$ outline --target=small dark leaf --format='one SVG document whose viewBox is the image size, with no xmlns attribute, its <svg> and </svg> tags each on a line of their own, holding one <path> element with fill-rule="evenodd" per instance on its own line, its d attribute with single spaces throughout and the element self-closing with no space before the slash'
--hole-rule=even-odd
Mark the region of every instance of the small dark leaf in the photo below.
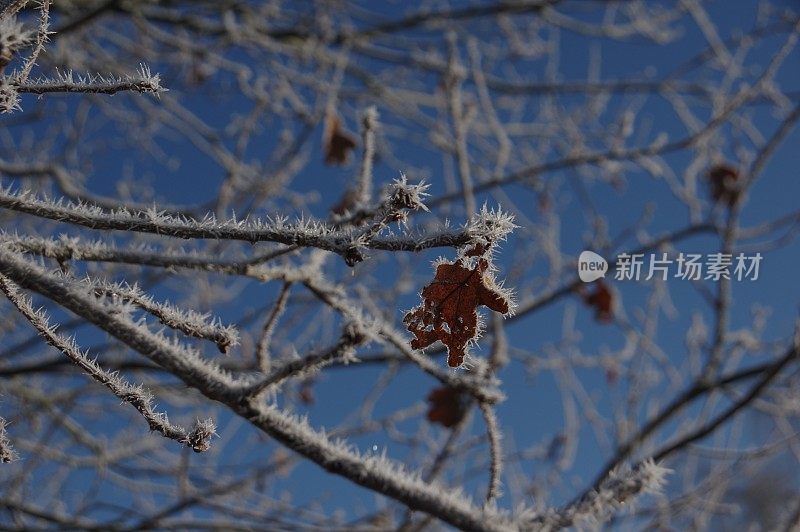
<svg viewBox="0 0 800 532">
<path fill-rule="evenodd" d="M 594 292 L 584 295 L 584 302 L 595 309 L 595 318 L 598 322 L 605 323 L 612 322 L 614 314 L 613 310 L 614 304 L 614 297 L 613 293 L 601 279 L 596 282 Z"/>
<path fill-rule="evenodd" d="M 739 174 L 737 170 L 731 166 L 723 164 L 717 164 L 708 171 L 708 177 L 711 197 L 718 203 L 726 203 L 729 207 L 735 204 L 739 196 L 738 182 Z"/>
<path fill-rule="evenodd" d="M 298 391 L 298 395 L 300 399 L 304 404 L 308 405 L 312 405 L 315 401 L 315 397 L 313 391 L 313 386 L 314 382 L 313 379 L 304 379 L 301 384 Z"/>
<path fill-rule="evenodd" d="M 427 399 L 430 404 L 430 408 L 427 414 L 427 418 L 430 422 L 439 424 L 445 427 L 452 427 L 462 420 L 467 410 L 468 401 L 466 396 L 462 392 L 447 386 L 432 389 Z"/>
<path fill-rule="evenodd" d="M 323 138 L 324 162 L 328 165 L 342 165 L 346 163 L 349 157 L 349 153 L 356 147 L 356 142 L 353 136 L 343 130 L 338 116 L 334 114 L 328 114 L 326 117 Z"/>
</svg>

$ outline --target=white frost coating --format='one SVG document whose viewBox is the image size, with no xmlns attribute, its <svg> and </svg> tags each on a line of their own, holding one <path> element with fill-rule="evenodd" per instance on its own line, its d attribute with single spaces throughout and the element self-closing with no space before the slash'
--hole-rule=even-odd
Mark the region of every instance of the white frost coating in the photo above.
<svg viewBox="0 0 800 532">
<path fill-rule="evenodd" d="M 357 449 L 341 440 L 332 440 L 323 433 L 313 429 L 304 418 L 285 413 L 271 406 L 258 405 L 255 417 L 250 418 L 257 426 L 268 427 L 265 431 L 286 442 L 298 452 L 311 457 L 323 467 L 334 472 L 348 471 L 346 476 L 363 485 L 375 488 L 384 493 L 388 491 L 409 502 L 410 506 L 429 511 L 435 508 L 437 515 L 462 528 L 495 531 L 510 531 L 519 529 L 508 513 L 495 510 L 488 507 L 484 509 L 475 506 L 461 489 L 423 480 L 418 474 L 408 471 L 400 464 L 383 455 L 359 453 Z"/>
<path fill-rule="evenodd" d="M 41 255 L 65 263 L 72 260 L 83 261 L 111 262 L 164 267 L 179 267 L 226 273 L 236 275 L 249 275 L 264 280 L 280 278 L 280 272 L 289 273 L 295 270 L 288 268 L 275 268 L 276 271 L 262 271 L 266 267 L 262 264 L 251 266 L 245 258 L 238 260 L 234 257 L 224 260 L 217 255 L 207 255 L 194 250 L 187 250 L 180 247 L 160 247 L 139 243 L 122 249 L 100 240 L 85 241 L 61 234 L 58 238 L 46 238 L 5 234 L 0 231 L 0 245 L 4 245 L 13 251 L 24 252 Z"/>
<path fill-rule="evenodd" d="M 666 477 L 672 471 L 655 463 L 651 458 L 633 467 L 625 466 L 611 471 L 598 488 L 582 499 L 560 511 L 551 510 L 531 521 L 518 523 L 521 529 L 540 530 L 556 530 L 567 527 L 596 528 L 608 519 L 623 505 L 631 502 L 643 494 L 660 492 L 664 486 Z"/>
<path fill-rule="evenodd" d="M 13 448 L 6 430 L 7 422 L 4 418 L 0 417 L 0 464 L 9 463 L 14 461 L 19 457 Z"/>
<path fill-rule="evenodd" d="M 6 17 L 0 18 L 0 50 L 13 52 L 23 47 L 31 42 L 33 34 L 30 30 L 26 29 L 22 23 L 17 20 L 15 16 Z M 10 54 L 2 59 L 11 60 Z"/>
<path fill-rule="evenodd" d="M 475 243 L 487 244 L 493 242 L 497 242 L 504 241 L 511 232 L 519 226 L 514 224 L 514 216 L 508 213 L 503 212 L 501 208 L 493 209 L 489 209 L 485 203 L 479 212 L 472 217 L 467 224 L 466 229 L 467 233 Z"/>
<path fill-rule="evenodd" d="M 142 320 L 133 321 L 130 306 L 123 301 L 114 302 L 97 298 L 91 287 L 65 276 L 47 272 L 42 267 L 6 250 L 0 249 L 0 271 L 20 286 L 34 290 L 64 306 L 113 335 L 148 357 L 156 363 L 174 372 L 187 382 L 205 393 L 215 389 L 225 389 L 229 392 L 240 388 L 242 383 L 215 363 L 202 357 L 198 351 L 161 332 L 152 332 Z"/>
<path fill-rule="evenodd" d="M 252 220 L 238 220 L 234 218 L 222 221 L 210 214 L 198 220 L 166 213 L 155 207 L 145 210 L 133 211 L 124 208 L 109 210 L 90 204 L 36 197 L 30 190 L 15 192 L 10 187 L 0 190 L 0 207 L 45 218 L 100 230 L 121 230 L 184 238 L 231 240 L 250 242 L 271 241 L 285 244 L 319 248 L 346 256 L 360 239 L 364 240 L 364 229 L 342 228 L 311 219 L 301 218 L 292 223 L 282 216 Z M 392 235 L 382 238 L 369 238 L 363 245 L 372 249 L 417 251 L 433 247 L 461 245 L 478 234 L 479 229 L 475 228 L 470 236 L 463 232 L 455 233 L 444 230 L 424 235 L 414 234 Z M 403 201 L 403 208 L 423 208 L 420 197 L 424 192 L 424 185 L 409 185 L 398 182 L 392 200 Z M 487 220 L 494 219 L 487 215 Z M 488 229 L 492 224 L 485 224 Z"/>
<path fill-rule="evenodd" d="M 148 357 L 209 397 L 222 402 L 266 432 L 296 451 L 308 457 L 326 469 L 403 502 L 409 506 L 431 513 L 460 528 L 487 530 L 513 530 L 509 517 L 502 514 L 488 514 L 475 506 L 458 490 L 446 490 L 406 472 L 402 466 L 384 457 L 364 456 L 342 442 L 331 441 L 322 433 L 316 432 L 304 421 L 244 397 L 247 381 L 238 380 L 211 362 L 205 360 L 195 351 L 157 333 L 153 333 L 145 326 L 132 320 L 126 311 L 119 312 L 121 304 L 98 300 L 90 288 L 80 282 L 50 273 L 10 251 L 0 248 L 0 271 L 21 286 L 38 292 L 86 319 Z M 211 429 L 205 424 L 198 424 L 196 432 L 207 435 Z"/>
<path fill-rule="evenodd" d="M 19 101 L 19 94 L 16 88 L 4 78 L 0 78 L 0 113 L 10 113 L 21 109 Z"/>
<path fill-rule="evenodd" d="M 128 382 L 117 372 L 107 372 L 99 364 L 80 348 L 72 337 L 67 337 L 57 332 L 57 326 L 50 325 L 48 315 L 44 309 L 34 309 L 29 298 L 19 293 L 16 287 L 4 277 L 0 275 L 0 289 L 47 342 L 67 356 L 73 363 L 88 373 L 93 379 L 107 387 L 114 395 L 133 406 L 145 418 L 151 430 L 159 432 L 166 437 L 188 445 L 198 452 L 206 451 L 210 446 L 210 439 L 215 433 L 215 425 L 212 419 L 197 421 L 193 430 L 189 431 L 170 422 L 166 414 L 155 410 L 153 402 L 153 395 L 141 385 L 136 385 Z M 3 458 L 2 443 L 0 440 L 0 462 Z M 0 434 L 4 427 L 0 421 Z"/>
<path fill-rule="evenodd" d="M 20 110 L 19 93 L 45 94 L 62 92 L 114 94 L 123 91 L 158 94 L 166 90 L 161 85 L 160 75 L 152 73 L 147 65 L 140 64 L 136 75 L 94 74 L 75 75 L 72 70 L 63 71 L 57 70 L 53 76 L 41 75 L 33 81 L 30 77 L 40 55 L 45 49 L 50 40 L 50 0 L 43 0 L 39 6 L 39 24 L 36 33 L 26 29 L 13 15 L 8 15 L 0 20 L 0 71 L 19 55 L 20 68 L 7 75 L 0 75 L 0 113 L 7 113 Z M 19 51 L 33 44 L 26 56 L 22 57 Z M 8 13 L 14 13 L 26 3 L 22 2 Z"/>
<path fill-rule="evenodd" d="M 126 283 L 114 283 L 104 280 L 88 278 L 82 280 L 99 293 L 115 296 L 131 302 L 138 307 L 155 316 L 164 324 L 171 328 L 181 331 L 190 336 L 215 342 L 222 353 L 226 353 L 229 347 L 239 344 L 239 334 L 237 328 L 231 325 L 223 325 L 218 318 L 212 318 L 209 313 L 202 314 L 190 309 L 183 309 L 167 303 L 157 302 L 148 294 L 144 292 L 136 285 L 131 286 Z"/>
<path fill-rule="evenodd" d="M 21 92 L 29 92 L 39 94 L 49 92 L 71 92 L 111 94 L 123 91 L 131 91 L 157 94 L 168 90 L 161 86 L 160 75 L 151 73 L 149 66 L 141 64 L 136 75 L 101 74 L 97 73 L 76 74 L 71 70 L 62 71 L 58 69 L 53 77 L 42 76 L 36 79 L 17 84 Z"/>
</svg>

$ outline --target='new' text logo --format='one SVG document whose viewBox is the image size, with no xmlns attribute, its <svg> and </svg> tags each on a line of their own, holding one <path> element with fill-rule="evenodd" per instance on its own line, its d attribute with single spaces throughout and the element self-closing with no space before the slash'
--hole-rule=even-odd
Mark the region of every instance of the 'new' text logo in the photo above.
<svg viewBox="0 0 800 532">
<path fill-rule="evenodd" d="M 608 270 L 608 263 L 603 257 L 591 251 L 584 251 L 579 255 L 578 266 L 578 275 L 582 282 L 592 282 L 604 276 Z"/>
</svg>

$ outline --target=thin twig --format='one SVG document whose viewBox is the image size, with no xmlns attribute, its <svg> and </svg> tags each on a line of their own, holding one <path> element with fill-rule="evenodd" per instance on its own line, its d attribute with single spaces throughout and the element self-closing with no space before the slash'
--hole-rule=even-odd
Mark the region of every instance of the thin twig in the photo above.
<svg viewBox="0 0 800 532">
<path fill-rule="evenodd" d="M 478 406 L 481 411 L 486 427 L 490 448 L 490 476 L 485 500 L 488 505 L 490 503 L 499 496 L 502 470 L 502 457 L 501 434 L 495 413 L 490 406 L 480 402 Z"/>
<path fill-rule="evenodd" d="M 256 349 L 257 360 L 260 371 L 267 373 L 270 369 L 270 355 L 269 350 L 272 337 L 275 327 L 286 306 L 291 285 L 291 282 L 284 282 L 281 288 L 276 301 L 264 325 L 257 344 Z"/>
</svg>

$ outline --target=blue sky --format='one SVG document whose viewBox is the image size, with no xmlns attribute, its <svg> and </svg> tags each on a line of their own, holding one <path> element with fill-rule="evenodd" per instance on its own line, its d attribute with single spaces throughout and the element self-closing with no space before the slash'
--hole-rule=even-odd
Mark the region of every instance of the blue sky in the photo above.
<svg viewBox="0 0 800 532">
<path fill-rule="evenodd" d="M 88 136 L 97 142 L 87 187 L 98 193 L 114 194 L 116 177 L 129 168 L 148 178 L 158 197 L 171 204 L 190 205 L 205 203 L 216 195 L 221 178 L 219 168 L 179 139 L 163 136 L 158 145 L 179 163 L 170 169 L 113 141 L 124 137 L 124 127 L 105 124 Z M 706 47 L 706 40 L 686 18 L 679 25 L 683 35 L 665 47 L 635 39 L 617 42 L 562 33 L 560 75 L 563 80 L 585 79 L 590 53 L 602 54 L 602 78 L 628 79 L 649 76 L 658 79 Z M 755 305 L 771 307 L 764 338 L 787 339 L 800 311 L 800 285 L 797 281 L 800 247 L 792 240 L 786 245 L 765 253 L 758 281 L 734 282 L 730 329 L 747 328 Z M 499 374 L 508 400 L 497 408 L 501 425 L 507 429 L 508 439 L 523 447 L 548 444 L 564 427 L 561 399 L 552 375 L 543 372 L 532 379 L 520 362 L 513 362 Z M 636 170 L 628 170 L 622 191 L 599 180 L 583 180 L 598 212 L 607 219 L 612 237 L 637 224 L 646 205 L 654 210 L 647 230 L 652 236 L 688 225 L 687 208 L 672 195 L 667 184 Z M 509 324 L 507 331 L 511 346 L 538 356 L 560 340 L 565 316 L 574 306 L 576 330 L 582 335 L 578 345 L 588 353 L 618 348 L 624 340 L 617 325 L 598 324 L 577 297 L 568 297 L 532 315 Z M 745 228 L 795 211 L 800 191 L 797 169 L 800 130 L 790 133 L 756 182 L 741 216 Z M 314 384 L 315 403 L 304 410 L 315 426 L 334 426 L 357 408 L 381 374 L 382 368 L 333 369 Z M 295 501 L 320 502 L 326 509 L 372 507 L 374 495 L 340 478 L 329 475 L 312 464 L 303 463 L 292 477 L 270 487 L 276 495 L 287 488 Z M 325 217 L 357 170 L 357 163 L 339 169 L 324 166 L 320 155 L 322 131 L 320 126 L 311 134 L 310 161 L 292 185 L 295 190 L 317 192 L 319 200 L 303 213 L 286 208 L 286 213 Z M 672 318 L 662 317 L 656 341 L 679 365 L 685 356 L 684 336 L 695 312 L 712 324 L 712 314 L 702 296 L 688 282 L 672 279 L 666 284 L 677 311 Z M 374 415 L 378 417 L 422 401 L 436 382 L 410 366 L 404 368 L 379 402 Z M 568 478 L 576 481 L 553 495 L 551 502 L 564 502 L 598 472 L 608 456 L 589 431 L 583 431 Z M 586 209 L 575 196 L 563 195 L 567 202 L 561 214 L 561 251 L 573 258 L 588 247 Z M 648 142 L 663 132 L 673 141 L 687 134 L 664 99 L 649 95 L 636 115 L 637 127 L 649 122 Z M 752 2 L 709 2 L 707 9 L 722 38 L 753 27 L 756 7 Z M 188 96 L 185 104 L 211 125 L 224 123 L 239 108 L 235 94 L 207 94 L 202 91 Z M 442 159 L 409 137 L 407 163 L 430 183 L 433 197 L 444 192 Z M 612 283 L 631 319 L 649 296 L 651 286 L 645 281 Z M 231 318 L 274 299 L 277 287 L 257 285 L 230 304 Z M 576 371 L 585 388 L 596 395 L 599 411 L 608 413 L 611 387 L 602 371 Z M 402 461 L 408 450 L 378 433 L 352 439 L 363 452 L 374 448 Z M 537 224 L 545 216 L 534 207 L 536 198 L 529 188 L 515 185 L 506 188 Z M 676 244 L 676 251 L 703 253 L 717 251 L 718 238 L 699 235 Z M 752 53 L 749 64 L 766 64 L 785 37 L 784 33 L 762 41 Z M 800 66 L 795 52 L 777 80 L 782 87 L 800 91 Z M 504 245 L 499 256 L 500 278 L 507 274 L 505 266 L 526 233 L 524 228 Z M 387 183 L 408 169 L 379 161 L 375 169 L 377 184 Z M 757 104 L 750 110 L 767 135 L 775 129 L 776 116 Z M 440 255 L 452 256 L 452 250 L 434 250 L 413 258 L 420 263 L 415 277 L 422 282 L 430 272 L 424 264 Z M 690 158 L 686 152 L 666 156 L 665 161 L 679 177 Z M 266 126 L 251 155 L 277 142 L 274 130 Z M 619 112 L 635 95 L 612 98 L 605 121 Z M 544 79 L 544 64 L 535 63 L 523 73 L 530 82 Z M 412 289 L 394 312 L 397 319 L 419 299 Z M 332 275 L 352 287 L 349 270 L 341 264 L 331 269 Z M 584 96 L 560 98 L 564 110 L 577 109 L 584 103 Z M 530 461 L 521 468 L 524 475 L 541 475 L 544 465 Z M 343 117 L 351 131 L 357 130 L 356 114 L 347 105 Z M 74 105 L 76 96 L 53 97 L 47 106 Z M 466 490 L 481 494 L 486 477 L 480 474 Z M 544 179 L 575 180 L 571 170 L 546 175 Z M 492 194 L 481 194 L 478 202 L 494 206 L 499 202 Z M 201 466 L 214 456 L 190 455 L 191 463 Z M 387 124 L 397 121 L 380 103 L 378 109 Z M 400 4 L 388 6 L 385 15 L 392 18 L 402 11 Z M 713 82 L 714 74 L 705 69 L 695 79 Z M 722 151 L 733 160 L 735 145 L 727 141 Z M 628 238 L 617 251 L 637 247 L 636 240 Z M 484 428 L 477 417 L 471 430 L 478 435 Z M 417 417 L 403 426 L 412 432 L 420 421 Z M 531 271 L 545 273 L 544 263 L 534 263 Z M 174 82 L 166 72 L 162 83 L 168 88 Z M 391 267 L 387 267 L 386 284 L 392 283 Z M 364 69 L 376 66 L 371 61 L 363 60 Z M 112 427 L 98 427 L 98 432 L 112 432 Z M 507 497 L 500 500 L 501 507 L 511 504 Z M 275 448 L 269 442 L 263 456 Z M 456 212 L 451 221 L 463 222 Z M 393 256 L 379 257 L 391 264 Z M 221 430 L 229 424 L 222 418 Z M 433 427 L 434 434 L 446 430 Z"/>
</svg>

